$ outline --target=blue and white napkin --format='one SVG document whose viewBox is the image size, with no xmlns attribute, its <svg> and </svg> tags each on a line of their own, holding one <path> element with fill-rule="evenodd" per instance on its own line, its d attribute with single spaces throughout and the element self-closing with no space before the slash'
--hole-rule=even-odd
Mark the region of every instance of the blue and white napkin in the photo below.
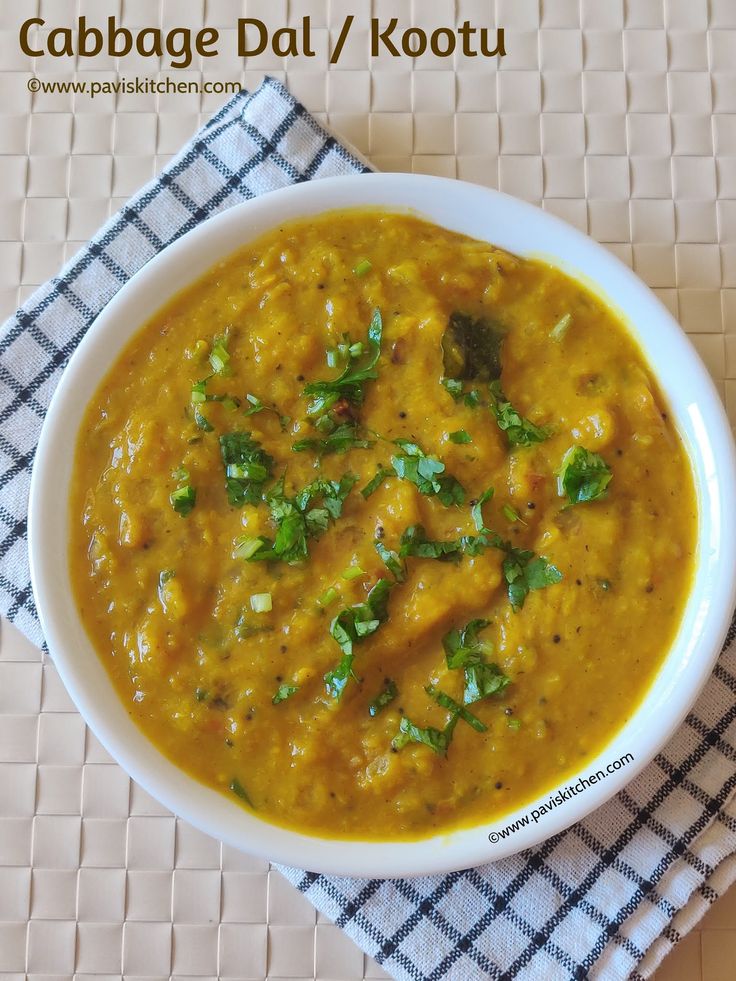
<svg viewBox="0 0 736 981">
<path fill-rule="evenodd" d="M 395 977 L 404 981 L 473 981 L 517 978 L 532 981 L 595 977 L 611 980 L 648 977 L 667 951 L 736 877 L 736 658 L 733 628 L 716 670 L 693 711 L 666 749 L 617 797 L 577 825 L 532 850 L 478 869 L 411 880 L 355 880 L 283 868 L 286 877 Z M 30 587 L 27 551 L 27 502 L 32 462 L 46 408 L 67 361 L 92 322 L 123 284 L 162 248 L 206 218 L 244 200 L 295 182 L 366 171 L 366 165 L 322 128 L 278 82 L 267 78 L 257 91 L 234 97 L 181 151 L 153 182 L 136 195 L 53 280 L 42 286 L 0 330 L 0 611 L 38 645 L 44 643 Z"/>
</svg>

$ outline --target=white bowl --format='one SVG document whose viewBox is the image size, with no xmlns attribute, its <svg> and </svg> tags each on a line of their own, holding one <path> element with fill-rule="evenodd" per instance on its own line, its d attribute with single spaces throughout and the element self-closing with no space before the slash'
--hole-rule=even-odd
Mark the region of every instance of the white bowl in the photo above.
<svg viewBox="0 0 736 981">
<path fill-rule="evenodd" d="M 362 876 L 400 876 L 454 870 L 492 861 L 534 845 L 574 823 L 613 796 L 645 766 L 679 726 L 711 672 L 725 636 L 736 598 L 736 464 L 729 424 L 711 379 L 679 326 L 646 286 L 604 248 L 551 215 L 509 196 L 461 182 L 423 176 L 380 174 L 326 179 L 279 190 L 226 211 L 188 233 L 157 256 L 127 283 L 99 316 L 70 361 L 48 411 L 36 457 L 31 488 L 29 535 L 33 586 L 45 635 L 59 673 L 76 705 L 99 740 L 132 777 L 172 811 L 213 836 L 239 848 L 279 862 L 321 872 Z M 266 823 L 225 796 L 197 782 L 164 757 L 135 725 L 115 690 L 80 621 L 68 580 L 68 502 L 74 451 L 84 411 L 106 371 L 133 334 L 168 299 L 240 246 L 289 219 L 352 206 L 376 206 L 396 210 L 410 209 L 444 227 L 484 240 L 523 256 L 541 256 L 589 284 L 617 310 L 637 338 L 662 387 L 691 461 L 697 489 L 699 532 L 695 579 L 678 634 L 662 667 L 638 711 L 599 756 L 562 783 L 574 786 L 580 777 L 611 767 L 612 772 L 535 820 L 533 810 L 555 790 L 495 822 L 414 842 L 357 842 L 313 837 Z M 628 753 L 634 758 L 627 766 L 612 769 Z M 516 821 L 521 821 L 514 833 L 500 833 Z"/>
</svg>

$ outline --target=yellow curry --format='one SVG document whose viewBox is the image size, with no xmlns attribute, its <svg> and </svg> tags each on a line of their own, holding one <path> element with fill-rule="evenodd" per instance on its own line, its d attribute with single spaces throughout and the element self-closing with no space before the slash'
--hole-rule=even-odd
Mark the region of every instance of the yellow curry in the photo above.
<svg viewBox="0 0 736 981">
<path fill-rule="evenodd" d="M 154 316 L 127 346 L 88 407 L 77 452 L 72 500 L 71 576 L 83 621 L 130 714 L 163 753 L 189 773 L 272 822 L 334 838 L 403 839 L 493 819 L 543 793 L 595 755 L 632 715 L 668 650 L 688 595 L 697 530 L 694 489 L 688 460 L 655 382 L 633 339 L 601 300 L 558 270 L 403 215 L 361 209 L 284 225 L 221 262 Z"/>
</svg>

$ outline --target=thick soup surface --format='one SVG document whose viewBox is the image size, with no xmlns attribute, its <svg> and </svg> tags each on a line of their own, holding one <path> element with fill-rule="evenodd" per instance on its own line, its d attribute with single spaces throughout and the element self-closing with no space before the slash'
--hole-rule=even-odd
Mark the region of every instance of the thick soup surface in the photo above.
<svg viewBox="0 0 736 981">
<path fill-rule="evenodd" d="M 550 788 L 593 756 L 629 718 L 652 680 L 678 626 L 689 587 L 697 528 L 692 472 L 654 380 L 636 345 L 605 304 L 560 272 L 403 215 L 356 210 L 285 225 L 225 260 L 154 316 L 126 347 L 89 406 L 77 452 L 72 508 L 71 575 L 83 621 L 133 718 L 163 752 L 185 770 L 274 822 L 327 836 L 378 839 L 414 838 L 500 816 Z"/>
</svg>

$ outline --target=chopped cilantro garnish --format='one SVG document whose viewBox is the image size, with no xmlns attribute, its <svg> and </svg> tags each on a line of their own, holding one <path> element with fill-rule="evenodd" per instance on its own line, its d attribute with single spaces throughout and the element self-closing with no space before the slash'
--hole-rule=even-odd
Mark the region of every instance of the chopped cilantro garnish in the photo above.
<svg viewBox="0 0 736 981">
<path fill-rule="evenodd" d="M 454 628 L 444 635 L 442 642 L 445 653 L 448 669 L 456 669 L 472 663 L 479 663 L 491 649 L 491 645 L 479 639 L 478 634 L 489 625 L 489 620 L 477 618 L 472 620 L 462 629 Z"/>
<path fill-rule="evenodd" d="M 228 336 L 224 335 L 215 339 L 212 350 L 209 356 L 209 361 L 214 373 L 219 374 L 228 374 L 230 371 L 230 355 L 227 349 L 228 341 Z"/>
<path fill-rule="evenodd" d="M 392 741 L 392 748 L 400 749 L 410 742 L 416 742 L 427 746 L 439 755 L 446 755 L 458 717 L 453 714 L 443 730 L 439 730 L 433 727 L 422 728 L 414 724 L 407 716 L 403 716 L 400 721 L 399 732 Z"/>
<path fill-rule="evenodd" d="M 323 507 L 327 510 L 330 517 L 335 521 L 341 515 L 344 502 L 358 479 L 357 475 L 347 472 L 342 475 L 339 481 L 328 480 L 320 478 L 313 481 L 299 492 L 295 498 L 297 505 L 302 512 L 306 512 L 312 502 L 321 497 L 323 501 Z"/>
<path fill-rule="evenodd" d="M 286 683 L 281 683 L 276 692 L 272 698 L 272 703 L 275 705 L 280 703 L 289 698 L 299 690 L 297 686 L 290 685 Z"/>
<path fill-rule="evenodd" d="M 357 475 L 346 472 L 338 482 L 319 478 L 290 498 L 285 495 L 283 478 L 267 493 L 266 500 L 270 507 L 271 517 L 278 529 L 274 541 L 261 537 L 261 547 L 248 557 L 248 561 L 278 560 L 295 563 L 308 556 L 308 538 L 317 538 L 327 530 L 330 520 L 335 521 L 341 514 L 344 501 L 357 480 Z M 321 500 L 321 507 L 312 507 L 314 503 Z"/>
<path fill-rule="evenodd" d="M 463 385 L 460 379 L 443 377 L 441 383 L 456 402 L 463 396 Z"/>
<path fill-rule="evenodd" d="M 449 433 L 449 437 L 450 441 L 456 444 L 467 444 L 472 442 L 472 439 L 466 430 L 460 430 Z"/>
<path fill-rule="evenodd" d="M 246 503 L 258 504 L 263 496 L 265 482 L 270 478 L 273 460 L 262 448 L 259 442 L 253 439 L 250 432 L 233 431 L 220 436 L 220 448 L 225 471 L 228 500 L 231 505 L 239 507 Z"/>
<path fill-rule="evenodd" d="M 500 382 L 494 380 L 489 387 L 491 396 L 490 409 L 499 427 L 506 435 L 509 446 L 527 446 L 544 441 L 550 436 L 550 429 L 538 426 L 522 416 L 518 412 L 506 398 L 500 387 Z"/>
<path fill-rule="evenodd" d="M 472 704 L 491 695 L 502 693 L 510 683 L 510 679 L 501 670 L 496 664 L 480 662 L 467 665 L 464 670 L 465 680 L 464 703 Z"/>
<path fill-rule="evenodd" d="M 207 399 L 206 386 L 210 376 L 194 383 L 191 390 L 191 400 L 193 404 L 199 404 L 204 403 Z"/>
<path fill-rule="evenodd" d="M 188 481 L 190 477 L 189 472 L 183 465 L 172 472 L 172 478 L 178 482 Z"/>
<path fill-rule="evenodd" d="M 196 503 L 196 489 L 188 484 L 174 490 L 170 495 L 170 502 L 175 512 L 184 517 L 191 513 Z"/>
<path fill-rule="evenodd" d="M 339 699 L 353 673 L 354 645 L 374 633 L 388 617 L 388 600 L 390 592 L 395 584 L 386 579 L 379 579 L 368 594 L 365 601 L 342 610 L 333 620 L 330 627 L 330 634 L 344 652 L 338 666 L 325 674 L 326 689 L 332 696 Z"/>
<path fill-rule="evenodd" d="M 476 528 L 481 533 L 485 528 L 482 512 L 482 508 L 485 503 L 492 499 L 494 492 L 494 488 L 489 488 L 483 492 L 478 500 L 471 506 L 471 515 Z"/>
<path fill-rule="evenodd" d="M 342 578 L 347 581 L 351 581 L 355 579 L 363 577 L 366 575 L 365 571 L 359 565 L 351 565 L 344 570 L 341 574 Z"/>
<path fill-rule="evenodd" d="M 463 548 L 460 540 L 440 541 L 428 540 L 423 525 L 412 525 L 405 530 L 401 537 L 401 544 L 399 552 L 399 558 L 414 557 L 436 559 L 442 561 L 459 562 L 462 557 Z"/>
<path fill-rule="evenodd" d="M 424 690 L 442 707 L 448 710 L 471 726 L 475 731 L 480 732 L 487 731 L 487 726 L 476 716 L 446 693 L 436 688 L 432 685 L 427 685 Z"/>
<path fill-rule="evenodd" d="M 399 556 L 396 552 L 386 547 L 379 539 L 373 542 L 377 553 L 391 573 L 393 574 L 397 582 L 403 582 L 405 578 L 405 572 Z"/>
<path fill-rule="evenodd" d="M 397 439 L 393 441 L 403 452 L 392 456 L 391 463 L 397 476 L 414 484 L 423 495 L 436 496 L 445 507 L 464 504 L 465 496 L 464 488 L 454 476 L 445 473 L 445 464 L 435 457 L 427 454 L 417 443 L 404 439 Z"/>
<path fill-rule="evenodd" d="M 246 400 L 250 405 L 244 412 L 244 416 L 251 416 L 264 411 L 271 412 L 277 416 L 282 431 L 286 432 L 286 428 L 290 420 L 288 416 L 282 414 L 276 406 L 268 403 L 264 403 L 261 399 L 250 393 L 246 395 Z"/>
<path fill-rule="evenodd" d="M 351 449 L 368 448 L 374 444 L 360 435 L 358 421 L 350 415 L 349 406 L 360 406 L 364 399 L 364 382 L 378 377 L 377 366 L 380 355 L 383 326 L 380 310 L 375 308 L 368 330 L 367 342 L 350 343 L 348 336 L 335 352 L 328 353 L 328 363 L 334 364 L 343 357 L 346 363 L 340 375 L 336 379 L 308 383 L 302 393 L 310 398 L 307 408 L 307 415 L 321 433 L 321 437 L 309 437 L 298 440 L 292 446 L 293 451 L 300 452 L 311 450 L 322 456 L 335 453 L 344 453 Z"/>
<path fill-rule="evenodd" d="M 394 681 L 390 679 L 386 679 L 384 688 L 370 703 L 368 708 L 370 716 L 375 717 L 395 699 L 398 695 L 398 689 Z"/>
<path fill-rule="evenodd" d="M 464 394 L 464 401 L 465 405 L 471 408 L 476 408 L 482 403 L 480 392 L 475 388 Z"/>
<path fill-rule="evenodd" d="M 502 566 L 504 577 L 508 585 L 508 594 L 513 610 L 517 613 L 523 606 L 526 598 L 530 591 L 540 589 L 560 582 L 563 577 L 561 572 L 543 557 L 535 555 L 534 551 L 518 549 L 507 542 L 502 546 L 506 554 Z"/>
<path fill-rule="evenodd" d="M 201 412 L 198 405 L 195 404 L 194 409 L 194 421 L 198 428 L 206 432 L 212 432 L 214 428 L 206 417 Z"/>
<path fill-rule="evenodd" d="M 567 496 L 571 505 L 596 500 L 604 495 L 613 475 L 611 469 L 599 454 L 587 450 L 577 445 L 570 448 L 563 457 L 558 476 L 558 492 L 560 496 Z"/>
<path fill-rule="evenodd" d="M 334 586 L 330 586 L 317 600 L 320 606 L 325 607 L 331 604 L 338 597 L 338 591 Z"/>
<path fill-rule="evenodd" d="M 207 384 L 214 375 L 209 375 L 193 384 L 191 390 L 191 400 L 193 407 L 194 420 L 197 426 L 204 431 L 213 431 L 213 427 L 202 411 L 203 404 L 207 402 L 219 402 L 230 411 L 236 411 L 240 405 L 240 399 L 226 394 L 211 394 L 207 392 Z"/>
<path fill-rule="evenodd" d="M 465 705 L 472 704 L 490 695 L 501 693 L 510 684 L 510 679 L 496 665 L 486 661 L 486 655 L 492 653 L 492 645 L 479 639 L 479 633 L 488 626 L 489 621 L 482 619 L 473 619 L 462 629 L 455 628 L 446 634 L 442 641 L 448 669 L 464 669 L 465 687 L 463 699 Z"/>
<path fill-rule="evenodd" d="M 319 456 L 344 453 L 352 449 L 366 449 L 372 446 L 373 442 L 358 435 L 358 430 L 356 422 L 347 422 L 339 425 L 329 435 L 324 438 L 309 437 L 296 441 L 291 447 L 294 452 L 303 452 L 309 450 L 315 451 Z"/>
<path fill-rule="evenodd" d="M 247 792 L 240 782 L 237 778 L 233 778 L 230 784 L 230 791 L 246 803 L 252 808 L 255 808 Z"/>
<path fill-rule="evenodd" d="M 372 264 L 369 259 L 364 258 L 364 259 L 359 260 L 353 270 L 354 274 L 358 277 L 362 278 L 370 272 L 372 268 Z"/>
<path fill-rule="evenodd" d="M 379 466 L 375 475 L 361 491 L 361 494 L 365 500 L 372 495 L 381 485 L 387 477 L 392 477 L 395 475 L 393 469 L 388 469 L 382 466 Z"/>
<path fill-rule="evenodd" d="M 382 320 L 380 310 L 375 309 L 368 331 L 367 347 L 368 356 L 365 362 L 359 366 L 355 364 L 361 355 L 356 357 L 348 351 L 348 362 L 340 375 L 333 380 L 312 382 L 305 386 L 303 394 L 312 397 L 307 409 L 307 415 L 312 418 L 320 416 L 331 409 L 339 399 L 343 398 L 353 405 L 361 405 L 364 399 L 363 382 L 377 378 L 376 366 L 380 356 L 382 333 Z"/>
<path fill-rule="evenodd" d="M 196 688 L 194 693 L 196 701 L 201 702 L 206 700 L 208 696 L 208 691 L 200 687 Z"/>
<path fill-rule="evenodd" d="M 526 523 L 519 513 L 514 507 L 507 503 L 502 506 L 502 512 L 504 516 L 509 522 L 514 523 L 521 522 L 519 523 L 526 524 Z"/>
</svg>

